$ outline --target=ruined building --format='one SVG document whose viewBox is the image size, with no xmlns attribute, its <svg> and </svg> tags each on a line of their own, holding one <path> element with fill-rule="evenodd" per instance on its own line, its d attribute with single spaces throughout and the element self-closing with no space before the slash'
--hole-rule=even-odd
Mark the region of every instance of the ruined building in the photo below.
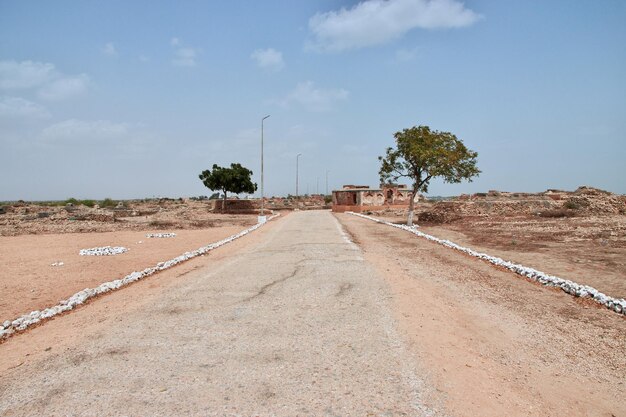
<svg viewBox="0 0 626 417">
<path fill-rule="evenodd" d="M 332 210 L 335 212 L 341 212 L 348 211 L 361 212 L 371 210 L 379 210 L 391 208 L 404 208 L 408 207 L 412 190 L 408 189 L 406 185 L 386 184 L 381 184 L 380 188 L 376 189 L 372 189 L 368 186 L 346 185 L 340 190 L 336 190 L 332 192 Z M 418 197 L 417 195 L 414 200 L 417 201 Z"/>
</svg>

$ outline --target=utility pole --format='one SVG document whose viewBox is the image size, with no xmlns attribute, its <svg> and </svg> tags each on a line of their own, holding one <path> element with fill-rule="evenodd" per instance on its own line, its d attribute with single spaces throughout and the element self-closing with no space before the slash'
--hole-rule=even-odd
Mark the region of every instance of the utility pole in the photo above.
<svg viewBox="0 0 626 417">
<path fill-rule="evenodd" d="M 264 120 L 270 117 L 270 114 L 262 118 L 261 137 L 261 217 L 260 221 L 263 222 L 265 221 L 264 216 Z"/>
<path fill-rule="evenodd" d="M 316 194 L 319 195 L 319 176 L 317 177 Z"/>
</svg>

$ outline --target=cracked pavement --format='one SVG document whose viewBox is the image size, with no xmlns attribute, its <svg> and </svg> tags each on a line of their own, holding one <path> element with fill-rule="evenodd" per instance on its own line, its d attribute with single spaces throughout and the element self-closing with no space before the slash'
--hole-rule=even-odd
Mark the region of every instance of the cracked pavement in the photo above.
<svg viewBox="0 0 626 417">
<path fill-rule="evenodd" d="M 294 212 L 262 231 L 261 237 L 242 245 L 229 256 L 216 259 L 202 267 L 178 274 L 179 282 L 156 294 L 138 286 L 113 294 L 120 308 L 96 309 L 99 301 L 39 329 L 33 339 L 66 323 L 102 322 L 101 326 L 86 326 L 72 330 L 84 333 L 74 340 L 63 339 L 64 349 L 54 348 L 0 375 L 0 414 L 6 416 L 29 415 L 142 415 L 267 416 L 432 415 L 421 402 L 425 385 L 398 332 L 388 304 L 390 294 L 383 278 L 363 260 L 360 250 L 350 242 L 335 218 L 327 211 Z M 26 334 L 0 346 L 3 350 L 26 341 Z M 133 307 L 132 296 L 146 297 Z"/>
</svg>

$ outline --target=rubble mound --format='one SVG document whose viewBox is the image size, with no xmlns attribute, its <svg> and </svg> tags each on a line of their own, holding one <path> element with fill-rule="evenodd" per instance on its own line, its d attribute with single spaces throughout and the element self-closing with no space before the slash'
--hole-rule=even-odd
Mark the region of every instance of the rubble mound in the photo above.
<svg viewBox="0 0 626 417">
<path fill-rule="evenodd" d="M 93 205 L 93 207 L 72 203 L 64 204 L 60 202 L 34 203 L 17 202 L 0 206 L 3 210 L 0 214 L 0 236 L 13 236 L 27 234 L 107 232 L 126 230 L 144 230 L 148 232 L 159 232 L 163 229 L 195 229 L 230 225 L 247 226 L 254 224 L 257 216 L 247 215 L 242 213 L 234 214 L 215 213 L 209 202 L 188 200 L 158 199 L 146 199 L 144 200 L 131 200 L 106 206 Z"/>
<path fill-rule="evenodd" d="M 598 215 L 609 214 L 626 214 L 626 196 L 621 196 L 613 194 L 607 191 L 585 186 L 581 186 L 575 191 L 571 195 L 564 204 L 565 207 L 573 210 L 577 210 L 586 213 Z"/>
<path fill-rule="evenodd" d="M 551 189 L 540 193 L 521 193 L 503 192 L 492 190 L 487 193 L 478 193 L 471 195 L 462 195 L 453 199 L 434 202 L 421 202 L 416 205 L 416 211 L 420 222 L 439 224 L 450 223 L 465 217 L 522 216 L 561 217 L 586 216 L 621 215 L 626 214 L 626 196 L 614 194 L 610 192 L 587 186 L 582 186 L 572 192 Z"/>
</svg>

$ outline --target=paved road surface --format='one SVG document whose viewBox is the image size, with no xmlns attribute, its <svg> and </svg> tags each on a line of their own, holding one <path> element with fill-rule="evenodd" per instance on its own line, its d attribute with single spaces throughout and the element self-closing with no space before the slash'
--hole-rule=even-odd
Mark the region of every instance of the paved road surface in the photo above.
<svg viewBox="0 0 626 417">
<path fill-rule="evenodd" d="M 137 298 L 141 309 L 128 306 L 138 292 L 131 287 L 110 296 L 125 299 L 128 307 L 101 311 L 94 308 L 102 300 L 35 330 L 43 332 L 48 325 L 59 327 L 73 316 L 84 316 L 84 320 L 111 322 L 106 331 L 76 328 L 75 332 L 85 332 L 74 341 L 65 340 L 65 349 L 52 348 L 45 356 L 25 362 L 0 376 L 0 415 L 252 415 L 301 416 L 430 415 L 420 401 L 426 385 L 397 333 L 388 303 L 390 294 L 383 278 L 362 259 L 360 250 L 346 238 L 334 217 L 328 211 L 296 212 L 258 232 L 264 237 L 243 246 L 232 255 L 191 272 L 148 301 Z M 28 335 L 22 335 L 0 346 L 4 350 L 28 341 Z"/>
</svg>

